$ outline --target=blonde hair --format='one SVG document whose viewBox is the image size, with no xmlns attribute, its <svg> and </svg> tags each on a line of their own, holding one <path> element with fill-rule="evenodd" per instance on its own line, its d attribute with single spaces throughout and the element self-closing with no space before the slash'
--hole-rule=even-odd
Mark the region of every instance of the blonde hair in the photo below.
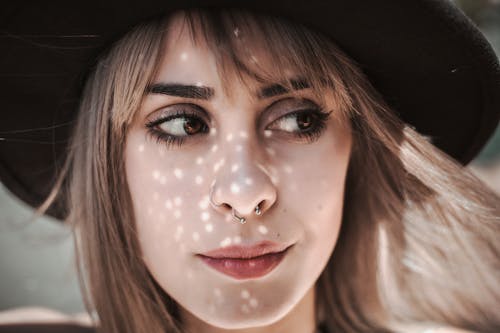
<svg viewBox="0 0 500 333">
<path fill-rule="evenodd" d="M 346 182 L 343 220 L 339 238 L 332 256 L 317 283 L 317 319 L 333 332 L 395 332 L 401 324 L 425 321 L 485 332 L 496 332 L 500 326 L 498 310 L 500 296 L 499 241 L 500 198 L 458 163 L 435 147 L 424 137 L 399 119 L 369 82 L 357 64 L 347 56 L 330 40 L 299 25 L 282 20 L 238 11 L 188 11 L 183 15 L 194 41 L 206 43 L 215 56 L 225 89 L 230 89 L 229 77 L 235 75 L 240 79 L 274 83 L 278 78 L 286 85 L 292 84 L 286 77 L 287 70 L 293 68 L 303 75 L 319 95 L 327 93 L 334 97 L 338 121 L 349 121 L 352 127 L 353 145 Z M 64 167 L 50 195 L 38 211 L 43 213 L 58 196 L 65 199 L 69 214 L 65 220 L 74 230 L 81 287 L 89 312 L 96 310 L 103 333 L 182 332 L 177 305 L 154 280 L 141 258 L 130 195 L 124 175 L 124 148 L 128 128 L 159 65 L 168 21 L 156 20 L 138 27 L 121 39 L 100 59 L 87 81 Z M 248 53 L 248 41 L 258 41 L 276 62 L 272 72 L 266 72 Z"/>
</svg>

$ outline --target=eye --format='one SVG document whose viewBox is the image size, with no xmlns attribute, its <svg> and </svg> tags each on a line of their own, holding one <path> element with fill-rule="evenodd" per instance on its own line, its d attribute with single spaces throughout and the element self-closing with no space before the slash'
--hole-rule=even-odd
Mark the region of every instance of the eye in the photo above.
<svg viewBox="0 0 500 333">
<path fill-rule="evenodd" d="M 295 139 L 301 140 L 305 139 L 308 144 L 315 141 L 319 138 L 326 128 L 328 119 L 332 111 L 327 112 L 323 111 L 318 108 L 314 108 L 312 109 L 306 109 L 294 111 L 289 113 L 273 122 L 267 129 L 276 129 Z"/>
<path fill-rule="evenodd" d="M 172 114 L 151 121 L 146 124 L 148 137 L 153 138 L 158 143 L 165 143 L 169 147 L 175 144 L 180 147 L 183 144 L 185 139 L 191 136 L 195 136 L 200 133 L 209 133 L 208 127 L 203 119 L 198 116 L 196 111 L 192 110 L 200 107 L 190 104 L 185 104 L 183 105 L 177 105 L 178 109 Z"/>
</svg>

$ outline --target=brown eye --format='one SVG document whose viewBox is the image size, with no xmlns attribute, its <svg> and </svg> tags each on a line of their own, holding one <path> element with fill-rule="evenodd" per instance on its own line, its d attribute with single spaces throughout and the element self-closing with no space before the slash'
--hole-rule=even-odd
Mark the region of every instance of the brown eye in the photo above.
<svg viewBox="0 0 500 333">
<path fill-rule="evenodd" d="M 184 123 L 184 130 L 187 134 L 192 135 L 197 133 L 202 127 L 202 125 L 200 121 L 196 119 L 192 119 L 193 118 L 190 119 Z"/>
<path fill-rule="evenodd" d="M 297 120 L 298 128 L 301 130 L 306 130 L 310 127 L 313 122 L 313 118 L 312 114 L 302 113 L 297 115 Z"/>
</svg>

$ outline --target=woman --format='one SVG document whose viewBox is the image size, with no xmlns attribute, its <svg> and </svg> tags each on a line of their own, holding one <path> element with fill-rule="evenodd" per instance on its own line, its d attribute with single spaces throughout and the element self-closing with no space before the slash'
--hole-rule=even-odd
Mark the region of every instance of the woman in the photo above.
<svg viewBox="0 0 500 333">
<path fill-rule="evenodd" d="M 476 140 L 436 139 L 453 158 L 433 146 L 434 138 L 426 138 L 398 117 L 397 112 L 374 88 L 359 66 L 325 35 L 288 20 L 240 10 L 187 10 L 139 25 L 106 50 L 91 69 L 84 88 L 65 163 L 47 200 L 38 208 L 41 215 L 52 205 L 52 214 L 63 218 L 74 228 L 82 281 L 90 312 L 95 309 L 102 332 L 421 332 L 431 329 L 441 332 L 495 332 L 500 326 L 497 310 L 499 296 L 498 271 L 499 198 L 459 165 L 471 159 L 494 128 L 489 123 L 473 130 Z M 414 124 L 439 123 L 440 134 L 448 133 L 446 112 L 414 118 Z M 455 127 L 466 128 L 460 114 L 471 116 L 472 111 L 457 111 Z M 498 110 L 485 109 L 486 118 L 498 121 Z M 498 86 L 498 71 L 487 89 Z M 441 85 L 449 78 L 435 77 Z M 402 88 L 401 102 L 408 92 Z M 411 100 L 418 106 L 426 101 Z M 435 3 L 428 8 L 448 5 Z"/>
</svg>

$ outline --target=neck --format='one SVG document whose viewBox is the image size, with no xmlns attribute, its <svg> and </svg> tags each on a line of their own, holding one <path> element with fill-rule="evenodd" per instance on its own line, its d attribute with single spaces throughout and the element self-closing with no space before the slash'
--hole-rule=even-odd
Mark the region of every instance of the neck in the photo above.
<svg viewBox="0 0 500 333">
<path fill-rule="evenodd" d="M 230 330 L 212 326 L 196 317 L 181 307 L 181 312 L 182 322 L 185 323 L 185 332 L 214 333 L 267 333 L 271 332 L 276 333 L 313 333 L 316 331 L 315 302 L 315 289 L 313 285 L 299 302 L 287 315 L 271 325 L 241 329 Z"/>
</svg>

